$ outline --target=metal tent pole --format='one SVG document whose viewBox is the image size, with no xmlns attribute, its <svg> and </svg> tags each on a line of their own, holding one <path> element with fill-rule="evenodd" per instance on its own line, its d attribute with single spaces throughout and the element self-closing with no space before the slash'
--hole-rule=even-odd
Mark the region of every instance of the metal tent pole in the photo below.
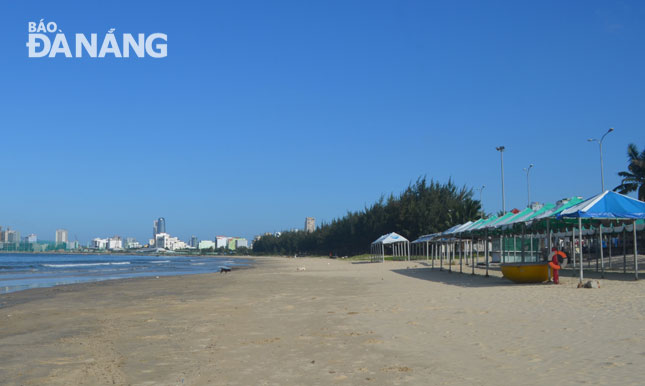
<svg viewBox="0 0 645 386">
<path fill-rule="evenodd" d="M 433 242 L 432 245 L 432 255 L 431 268 L 435 269 L 434 268 L 436 252 L 436 243 Z"/>
<path fill-rule="evenodd" d="M 485 277 L 489 277 L 489 247 L 488 232 L 486 229 L 485 236 L 485 256 L 486 272 Z"/>
<path fill-rule="evenodd" d="M 503 236 L 500 236 L 500 263 L 504 263 L 504 252 L 503 254 L 504 246 L 504 240 Z"/>
<path fill-rule="evenodd" d="M 612 248 L 613 240 L 612 235 L 613 233 L 613 224 L 611 230 L 608 234 L 608 269 L 611 269 Z"/>
<path fill-rule="evenodd" d="M 429 253 L 430 255 L 429 246 L 429 241 L 426 241 L 425 251 L 426 255 L 426 261 L 430 260 L 429 259 Z"/>
<path fill-rule="evenodd" d="M 576 262 L 575 243 L 575 239 L 576 241 L 575 234 L 575 226 L 573 226 L 572 229 L 572 243 L 571 252 L 573 268 L 575 269 L 576 267 Z M 575 272 L 574 270 L 574 274 L 575 276 Z"/>
<path fill-rule="evenodd" d="M 524 223 L 522 227 L 521 246 L 521 262 L 524 263 L 526 259 L 525 258 L 525 240 L 526 226 Z"/>
<path fill-rule="evenodd" d="M 472 275 L 476 274 L 475 273 L 475 268 L 474 251 L 474 239 L 471 235 L 470 249 L 471 259 L 471 265 Z"/>
<path fill-rule="evenodd" d="M 622 242 L 623 252 L 623 273 L 626 274 L 626 255 L 627 257 L 626 250 L 626 224 L 623 224 L 623 236 L 621 242 Z"/>
<path fill-rule="evenodd" d="M 546 222 L 547 228 L 546 235 L 548 239 L 547 244 L 548 253 L 550 254 L 551 252 L 552 247 L 551 242 L 551 236 L 550 223 L 550 219 L 547 219 L 547 224 Z"/>
<path fill-rule="evenodd" d="M 601 278 L 604 278 L 604 254 L 603 249 L 604 251 L 603 244 L 603 243 L 602 222 L 599 226 L 599 239 L 600 245 L 599 243 L 600 249 L 600 253 L 601 271 Z"/>
<path fill-rule="evenodd" d="M 463 273 L 463 245 L 461 239 L 461 234 L 459 237 L 459 249 L 460 267 L 460 273 Z"/>
<path fill-rule="evenodd" d="M 637 226 L 635 218 L 633 221 L 633 227 L 634 247 L 634 266 L 635 280 L 638 280 L 638 262 L 637 241 Z"/>
<path fill-rule="evenodd" d="M 515 234 L 513 236 L 513 246 L 514 254 L 513 252 L 514 262 L 517 262 L 517 247 L 516 238 L 517 238 Z"/>
<path fill-rule="evenodd" d="M 580 266 L 579 275 L 580 283 L 582 283 L 583 279 L 583 264 L 582 259 L 583 261 L 582 235 L 582 221 L 580 217 L 579 216 L 578 221 L 580 240 Z"/>
</svg>

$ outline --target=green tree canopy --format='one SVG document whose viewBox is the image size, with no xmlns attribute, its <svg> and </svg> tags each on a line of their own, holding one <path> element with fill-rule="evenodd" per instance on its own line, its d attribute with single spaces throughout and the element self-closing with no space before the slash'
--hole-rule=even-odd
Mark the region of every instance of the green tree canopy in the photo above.
<svg viewBox="0 0 645 386">
<path fill-rule="evenodd" d="M 629 144 L 627 149 L 628 163 L 628 171 L 619 172 L 618 175 L 623 178 L 621 184 L 614 188 L 614 191 L 617 191 L 622 194 L 626 194 L 634 191 L 638 191 L 638 199 L 645 202 L 645 149 L 639 153 L 638 149 L 634 143 Z"/>
<path fill-rule="evenodd" d="M 322 225 L 311 233 L 300 231 L 285 231 L 279 236 L 267 235 L 256 241 L 253 246 L 253 253 L 291 255 L 295 254 L 344 255 L 355 255 L 369 252 L 369 244 L 381 235 L 394 231 L 412 240 L 422 235 L 446 230 L 452 226 L 478 218 L 481 207 L 479 200 L 473 200 L 473 190 L 465 187 L 458 188 L 450 179 L 445 185 L 432 180 L 428 182 L 425 178 L 420 178 L 414 183 L 410 184 L 406 190 L 397 196 L 391 195 L 386 199 L 382 197 L 374 204 L 359 211 L 349 212 L 343 217 Z"/>
</svg>

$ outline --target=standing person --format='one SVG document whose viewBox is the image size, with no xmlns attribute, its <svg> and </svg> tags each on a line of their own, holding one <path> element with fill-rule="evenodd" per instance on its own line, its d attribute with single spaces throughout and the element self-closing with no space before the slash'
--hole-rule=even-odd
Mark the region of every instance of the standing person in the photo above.
<svg viewBox="0 0 645 386">
<path fill-rule="evenodd" d="M 561 263 L 560 259 L 564 260 L 567 256 L 564 252 L 560 251 L 555 247 L 553 246 L 551 256 L 551 261 L 548 263 L 552 270 L 553 280 L 554 284 L 559 284 L 559 271 L 561 268 Z"/>
</svg>

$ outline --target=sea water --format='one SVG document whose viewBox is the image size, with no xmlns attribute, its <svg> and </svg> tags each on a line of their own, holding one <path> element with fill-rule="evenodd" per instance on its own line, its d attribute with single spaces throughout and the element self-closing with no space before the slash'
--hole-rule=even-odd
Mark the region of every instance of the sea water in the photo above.
<svg viewBox="0 0 645 386">
<path fill-rule="evenodd" d="M 248 262 L 242 259 L 188 256 L 118 255 L 42 254 L 21 254 L 0 254 L 0 294 L 41 287 L 50 287 L 58 285 L 127 278 L 154 276 L 168 276 L 217 272 L 222 267 L 246 266 Z"/>
</svg>

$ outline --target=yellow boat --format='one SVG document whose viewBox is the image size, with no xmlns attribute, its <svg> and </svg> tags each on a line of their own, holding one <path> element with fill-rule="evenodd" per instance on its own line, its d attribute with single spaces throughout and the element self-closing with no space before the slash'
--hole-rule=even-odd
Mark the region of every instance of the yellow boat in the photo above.
<svg viewBox="0 0 645 386">
<path fill-rule="evenodd" d="M 549 280 L 550 275 L 548 263 L 508 263 L 500 265 L 504 277 L 516 283 L 539 283 Z"/>
</svg>

